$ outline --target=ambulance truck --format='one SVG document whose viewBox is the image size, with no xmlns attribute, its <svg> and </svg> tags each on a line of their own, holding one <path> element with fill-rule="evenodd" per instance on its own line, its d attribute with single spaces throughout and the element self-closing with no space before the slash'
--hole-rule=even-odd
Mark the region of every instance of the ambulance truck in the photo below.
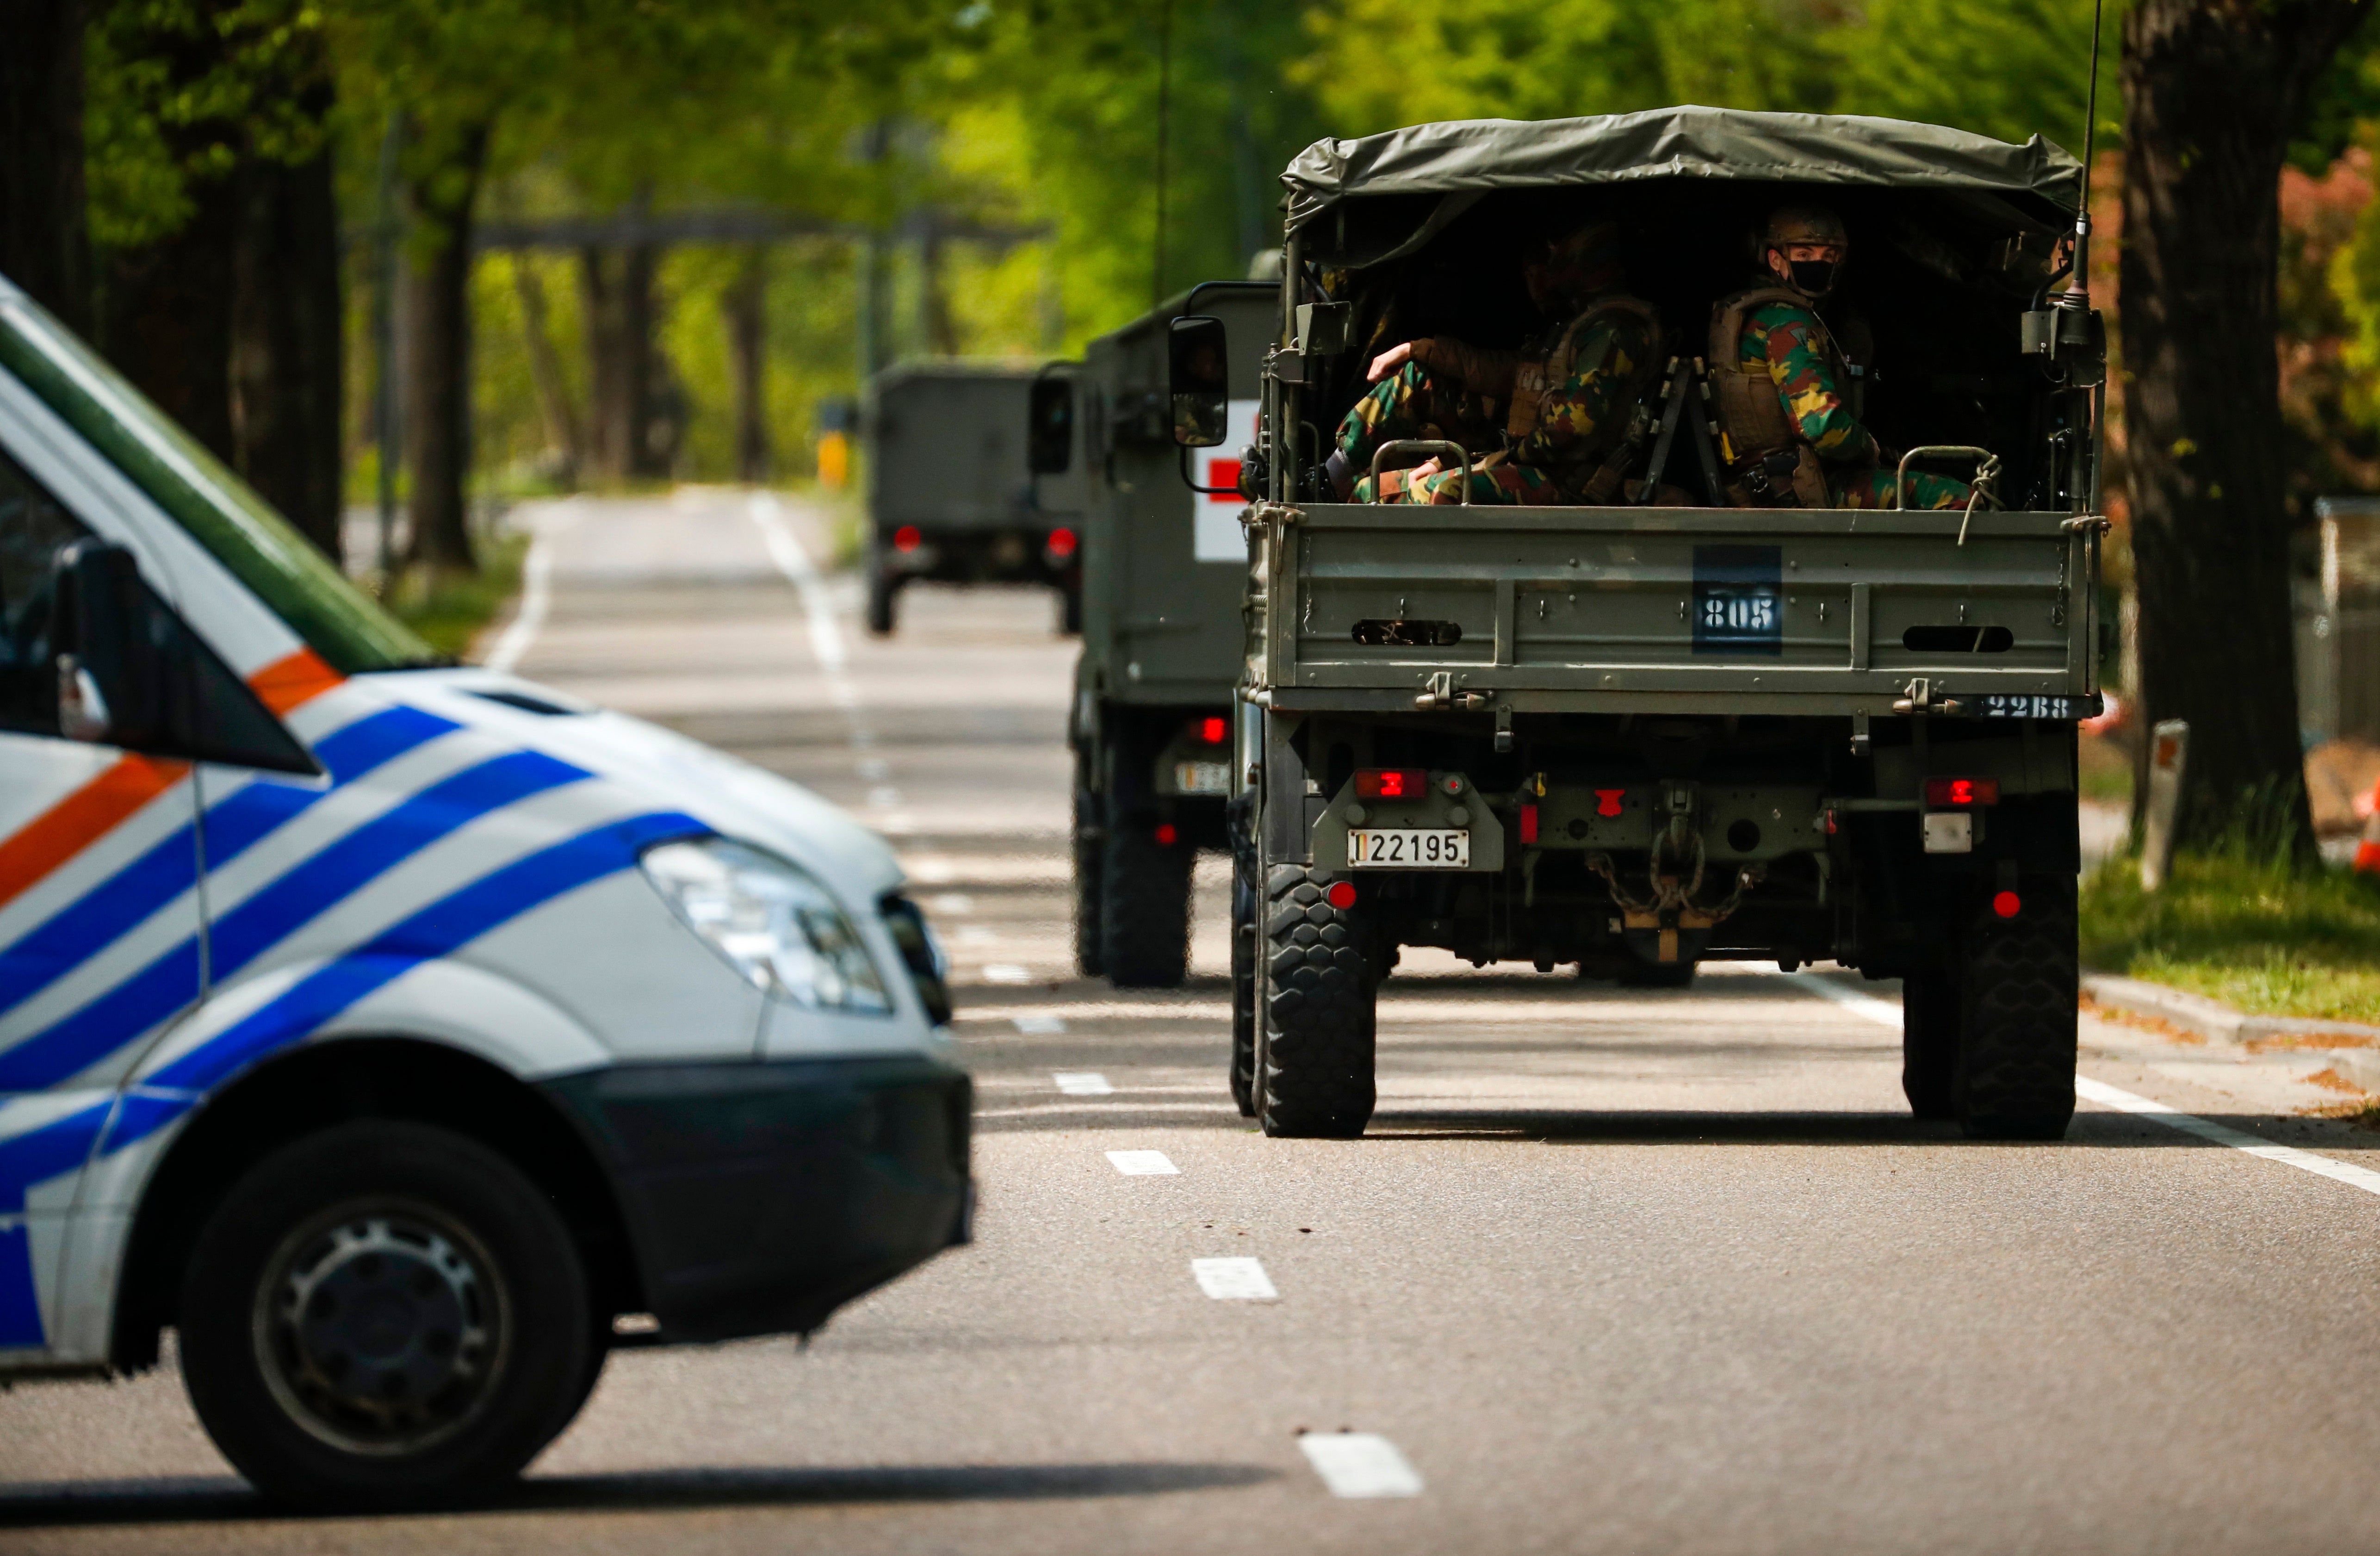
<svg viewBox="0 0 2380 1556">
<path fill-rule="evenodd" d="M 700 1342 L 814 1330 L 838 1307 L 966 1237 L 970 1086 L 950 1042 L 944 963 L 886 847 L 811 794 L 687 740 L 504 675 L 443 664 L 22 292 L 0 279 L 0 1380 L 122 1375 L 155 1366 L 169 1330 L 196 1413 L 232 1464 L 270 1496 L 306 1506 L 359 1508 L 460 1501 L 501 1487 L 571 1421 L 614 1343 Z"/>
</svg>

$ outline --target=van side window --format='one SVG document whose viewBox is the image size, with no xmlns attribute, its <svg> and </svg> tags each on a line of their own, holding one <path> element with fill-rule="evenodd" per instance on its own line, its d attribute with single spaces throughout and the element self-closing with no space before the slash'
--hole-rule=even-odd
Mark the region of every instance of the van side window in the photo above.
<svg viewBox="0 0 2380 1556">
<path fill-rule="evenodd" d="M 55 689 L 48 642 L 55 565 L 60 551 L 90 532 L 6 456 L 0 454 L 0 729 L 55 734 Z"/>
<path fill-rule="evenodd" d="M 145 582 L 141 583 L 138 634 L 158 671 L 159 707 L 134 746 L 146 754 L 179 757 L 301 773 L 318 771 L 310 757 L 249 689 Z M 59 735 L 56 656 L 50 639 L 56 566 L 61 552 L 91 532 L 8 456 L 0 452 L 0 729 L 49 735 Z"/>
</svg>

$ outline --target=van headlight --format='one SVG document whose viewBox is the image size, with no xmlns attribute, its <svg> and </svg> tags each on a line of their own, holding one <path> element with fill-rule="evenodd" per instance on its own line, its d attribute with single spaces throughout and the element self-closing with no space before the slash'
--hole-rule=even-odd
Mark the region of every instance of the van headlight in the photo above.
<svg viewBox="0 0 2380 1556">
<path fill-rule="evenodd" d="M 804 1007 L 881 1014 L 892 1008 L 883 982 L 850 919 L 819 881 L 801 868 L 746 845 L 716 837 L 656 845 L 642 856 L 642 871 L 681 919 L 755 987 Z"/>
</svg>

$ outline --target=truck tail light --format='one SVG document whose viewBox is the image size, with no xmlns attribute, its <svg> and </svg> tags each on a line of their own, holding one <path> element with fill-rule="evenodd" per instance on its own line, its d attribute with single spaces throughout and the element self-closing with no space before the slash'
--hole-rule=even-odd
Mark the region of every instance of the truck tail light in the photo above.
<svg viewBox="0 0 2380 1556">
<path fill-rule="evenodd" d="M 917 551 L 922 542 L 922 531 L 915 525 L 902 525 L 893 533 L 892 541 L 895 550 L 905 553 Z"/>
<path fill-rule="evenodd" d="M 1223 743 L 1228 734 L 1228 723 L 1224 718 L 1218 716 L 1209 716 L 1203 719 L 1200 725 L 1200 735 L 1205 744 L 1217 745 Z"/>
<path fill-rule="evenodd" d="M 1998 917 L 2004 919 L 2013 918 L 2019 915 L 2022 906 L 2021 896 L 2014 891 L 2003 890 L 1997 893 L 1991 900 L 1992 909 Z"/>
<path fill-rule="evenodd" d="M 1178 830 L 1174 824 L 1168 822 L 1160 822 L 1154 828 L 1154 840 L 1161 846 L 1171 847 L 1176 845 L 1179 839 Z"/>
<path fill-rule="evenodd" d="M 1354 775 L 1355 791 L 1358 797 L 1366 799 L 1419 798 L 1427 792 L 1427 773 L 1423 770 L 1397 769 L 1357 769 Z"/>
<path fill-rule="evenodd" d="M 1062 559 L 1071 557 L 1077 548 L 1078 541 L 1075 531 L 1068 528 L 1060 527 L 1050 532 L 1047 541 L 1047 549 L 1052 556 Z"/>
<path fill-rule="evenodd" d="M 1929 778 L 1925 784 L 1925 803 L 1930 809 L 1960 809 L 1997 804 L 1999 797 L 1999 785 L 1995 778 Z"/>
<path fill-rule="evenodd" d="M 1605 818 L 1617 818 L 1622 814 L 1625 789 L 1597 789 L 1593 791 L 1597 797 L 1597 815 Z"/>
<path fill-rule="evenodd" d="M 1524 804 L 1520 808 L 1519 825 L 1520 842 L 1524 845 L 1533 845 L 1537 842 L 1539 831 L 1539 807 L 1534 804 Z"/>
</svg>

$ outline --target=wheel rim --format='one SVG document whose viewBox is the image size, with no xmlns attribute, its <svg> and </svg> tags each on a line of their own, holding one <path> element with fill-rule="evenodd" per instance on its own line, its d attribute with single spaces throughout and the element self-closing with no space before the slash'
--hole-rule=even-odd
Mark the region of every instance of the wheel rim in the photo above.
<svg viewBox="0 0 2380 1556">
<path fill-rule="evenodd" d="M 377 1456 L 415 1454 L 455 1435 L 483 1412 L 494 1396 L 511 1354 L 511 1307 L 494 1262 L 468 1227 L 437 1207 L 413 1202 L 376 1201 L 340 1206 L 309 1221 L 280 1244 L 258 1284 L 252 1326 L 258 1361 L 275 1401 L 295 1423 L 321 1441 L 347 1453 Z"/>
</svg>

